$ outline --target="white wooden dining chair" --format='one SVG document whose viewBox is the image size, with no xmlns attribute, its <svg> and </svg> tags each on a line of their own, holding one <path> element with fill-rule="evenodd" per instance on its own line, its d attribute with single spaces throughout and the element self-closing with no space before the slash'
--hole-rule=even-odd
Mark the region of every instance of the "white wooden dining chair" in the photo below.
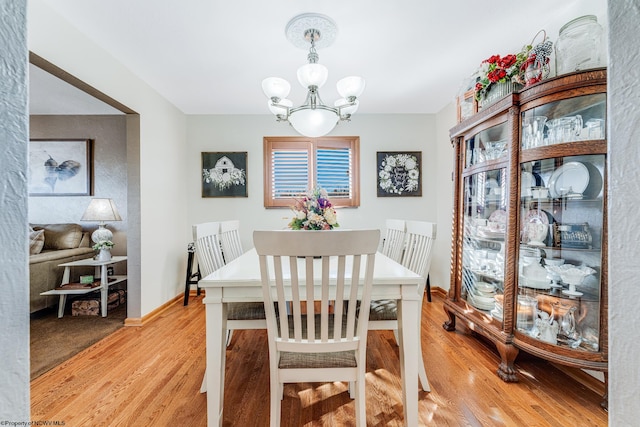
<svg viewBox="0 0 640 427">
<path fill-rule="evenodd" d="M 218 222 L 211 222 L 207 223 L 199 224 L 193 226 L 193 236 L 196 248 L 196 253 L 202 277 L 206 276 L 224 265 L 225 261 L 222 250 L 222 241 L 220 237 L 222 228 L 222 223 Z M 266 329 L 266 323 L 263 303 L 257 302 L 249 302 L 247 303 L 231 303 L 227 304 L 227 344 L 229 343 L 232 331 L 238 329 Z"/>
<path fill-rule="evenodd" d="M 239 329 L 266 329 L 266 324 L 263 305 L 262 303 L 234 303 L 228 305 L 227 336 L 227 344 L 229 344 L 234 330 Z M 240 237 L 240 222 L 237 220 L 220 221 L 220 241 L 225 264 L 227 264 L 240 256 L 244 253 Z"/>
<path fill-rule="evenodd" d="M 227 264 L 244 253 L 239 233 L 240 229 L 240 223 L 238 220 L 220 221 L 220 239 L 222 247 L 222 253 Z"/>
<path fill-rule="evenodd" d="M 397 262 L 401 262 L 405 241 L 406 225 L 404 220 L 392 219 L 387 219 L 385 222 L 386 232 L 382 244 L 381 253 L 387 256 Z"/>
<path fill-rule="evenodd" d="M 279 426 L 284 383 L 349 381 L 355 389 L 356 425 L 364 427 L 366 423 L 365 388 L 366 349 L 368 322 L 368 312 L 356 314 L 358 301 L 368 307 L 370 300 L 375 254 L 379 245 L 380 230 L 316 231 L 255 231 L 253 235 L 254 244 L 259 257 L 268 335 L 270 374 L 270 427 Z M 314 269 L 320 274 L 314 276 Z"/>
<path fill-rule="evenodd" d="M 404 266 L 423 277 L 422 285 L 418 289 L 419 294 L 423 299 L 431 262 L 433 245 L 436 235 L 436 223 L 421 221 L 406 221 L 406 236 L 404 254 L 402 260 Z M 371 303 L 369 330 L 393 330 L 397 340 L 398 319 L 397 300 L 378 300 Z M 423 391 L 430 391 L 428 380 L 424 364 L 422 348 L 420 344 L 419 377 Z"/>
<path fill-rule="evenodd" d="M 220 236 L 220 222 L 208 222 L 194 225 L 192 227 L 195 250 L 198 263 L 200 269 L 201 277 L 205 277 L 225 265 L 221 247 Z M 233 330 L 242 329 L 266 329 L 266 323 L 264 309 L 264 305 L 259 302 L 249 302 L 245 303 L 227 303 L 227 346 L 230 342 L 231 336 Z M 205 381 L 203 380 L 201 392 L 206 392 Z"/>
</svg>

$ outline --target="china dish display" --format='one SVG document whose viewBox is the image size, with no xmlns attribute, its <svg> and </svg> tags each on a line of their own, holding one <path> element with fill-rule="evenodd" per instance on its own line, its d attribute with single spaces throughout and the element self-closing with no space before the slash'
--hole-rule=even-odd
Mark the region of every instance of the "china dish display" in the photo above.
<svg viewBox="0 0 640 427">
<path fill-rule="evenodd" d="M 597 272 L 592 268 L 585 266 L 578 266 L 570 264 L 563 264 L 558 266 L 550 265 L 546 266 L 547 270 L 560 276 L 563 283 L 569 284 L 569 289 L 563 289 L 562 293 L 572 296 L 583 296 L 582 292 L 576 290 L 576 287 L 581 284 L 584 278 Z"/>
<path fill-rule="evenodd" d="M 485 184 L 486 200 L 499 200 L 501 196 L 502 192 L 502 188 L 500 186 L 498 182 L 495 178 L 489 178 Z"/>
<path fill-rule="evenodd" d="M 553 217 L 547 212 L 543 210 L 537 210 L 533 209 L 528 211 L 526 215 L 523 217 L 521 225 L 521 242 L 536 246 L 545 246 L 548 235 L 550 222 L 553 222 Z"/>
<path fill-rule="evenodd" d="M 502 321 L 504 316 L 504 312 L 503 305 L 504 295 L 502 294 L 497 294 L 494 296 L 495 302 L 494 308 L 489 313 L 497 320 Z"/>
<path fill-rule="evenodd" d="M 547 83 L 542 81 L 495 102 L 491 107 L 458 123 L 450 132 L 455 151 L 453 247 L 451 261 L 451 288 L 443 305 L 449 319 L 442 326 L 449 331 L 456 331 L 456 321 L 463 321 L 467 327 L 495 344 L 501 359 L 496 372 L 506 382 L 517 382 L 521 371 L 513 364 L 519 352 L 527 352 L 556 364 L 607 372 L 608 367 L 606 342 L 608 323 L 607 191 L 604 184 L 609 162 L 607 155 L 609 144 L 604 127 L 607 120 L 607 71 L 601 69 L 556 77 Z M 507 140 L 504 150 L 507 154 L 493 161 L 493 142 Z M 477 166 L 469 157 L 478 150 L 487 153 L 485 163 Z"/>
<path fill-rule="evenodd" d="M 555 198 L 563 197 L 582 196 L 589 183 L 589 171 L 583 163 L 579 162 L 568 162 L 556 169 L 553 173 L 549 181 L 549 187 L 551 196 Z"/>
<path fill-rule="evenodd" d="M 524 287 L 547 290 L 551 288 L 551 281 L 549 280 L 547 271 L 541 262 L 541 257 L 537 256 L 524 256 L 521 264 L 521 273 L 519 277 L 519 286 Z"/>
<path fill-rule="evenodd" d="M 546 267 L 551 266 L 559 266 L 564 264 L 566 260 L 559 258 L 546 258 L 545 261 L 545 268 L 548 272 L 547 278 L 551 281 L 550 286 L 553 288 L 562 288 L 561 280 L 562 280 L 559 274 Z"/>
<path fill-rule="evenodd" d="M 493 211 L 489 217 L 489 222 L 493 222 L 501 224 L 506 224 L 507 219 L 507 215 L 506 211 L 498 209 L 500 210 L 498 210 Z"/>
<path fill-rule="evenodd" d="M 525 170 L 523 170 L 521 174 L 521 197 L 532 197 L 532 188 L 541 186 L 543 184 L 541 177 L 537 173 L 533 173 Z"/>
<path fill-rule="evenodd" d="M 506 224 L 507 216 L 506 211 L 498 209 L 492 212 L 488 219 L 487 226 L 477 226 L 477 236 L 492 239 L 497 239 L 504 238 L 506 228 Z"/>
</svg>

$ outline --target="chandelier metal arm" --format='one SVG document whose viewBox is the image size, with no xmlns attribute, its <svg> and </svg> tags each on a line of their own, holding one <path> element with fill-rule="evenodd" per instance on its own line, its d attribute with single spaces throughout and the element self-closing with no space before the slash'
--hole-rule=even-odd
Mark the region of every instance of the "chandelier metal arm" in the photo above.
<svg viewBox="0 0 640 427">
<path fill-rule="evenodd" d="M 294 113 L 303 110 L 309 110 L 320 109 L 332 112 L 338 116 L 339 116 L 340 120 L 350 121 L 351 114 L 343 114 L 341 110 L 348 107 L 355 105 L 356 97 L 348 97 L 354 100 L 347 100 L 347 103 L 336 107 L 330 107 L 320 102 L 313 104 L 306 102 L 302 105 L 293 108 L 280 104 L 278 98 L 271 98 L 272 106 L 278 108 L 282 109 L 286 112 L 283 114 L 279 114 L 276 116 L 278 121 L 287 121 L 289 116 Z"/>
</svg>

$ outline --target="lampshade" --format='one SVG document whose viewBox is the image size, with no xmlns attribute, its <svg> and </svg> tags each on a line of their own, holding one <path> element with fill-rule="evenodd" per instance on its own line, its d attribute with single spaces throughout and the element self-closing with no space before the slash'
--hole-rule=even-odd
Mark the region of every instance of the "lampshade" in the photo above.
<svg viewBox="0 0 640 427">
<path fill-rule="evenodd" d="M 110 199 L 106 198 L 93 198 L 83 215 L 80 221 L 97 221 L 101 222 L 110 221 L 121 221 L 122 219 L 119 214 L 114 202 Z"/>
<path fill-rule="evenodd" d="M 93 198 L 82 216 L 81 221 L 96 221 L 100 223 L 98 229 L 92 233 L 92 240 L 96 243 L 103 241 L 111 240 L 113 236 L 112 232 L 105 228 L 105 221 L 122 221 L 114 202 L 110 199 L 106 198 Z"/>
<path fill-rule="evenodd" d="M 320 89 L 325 83 L 328 77 L 328 69 L 323 65 L 315 63 L 310 63 L 302 66 L 297 70 L 297 74 L 299 82 L 304 88 L 308 88 L 310 86 L 315 86 Z"/>
<path fill-rule="evenodd" d="M 365 81 L 362 77 L 356 76 L 350 76 L 342 79 L 337 82 L 337 88 L 338 92 L 341 96 L 345 98 L 354 97 L 359 97 L 365 89 Z"/>
<path fill-rule="evenodd" d="M 275 98 L 282 99 L 287 97 L 289 93 L 291 88 L 289 82 L 284 79 L 276 77 L 271 77 L 263 80 L 262 85 L 263 91 L 268 98 Z"/>
<path fill-rule="evenodd" d="M 336 125 L 339 119 L 335 112 L 322 109 L 304 109 L 306 110 L 301 110 L 289 116 L 289 121 L 295 130 L 301 134 L 308 137 L 318 137 L 323 136 L 330 132 Z"/>
</svg>

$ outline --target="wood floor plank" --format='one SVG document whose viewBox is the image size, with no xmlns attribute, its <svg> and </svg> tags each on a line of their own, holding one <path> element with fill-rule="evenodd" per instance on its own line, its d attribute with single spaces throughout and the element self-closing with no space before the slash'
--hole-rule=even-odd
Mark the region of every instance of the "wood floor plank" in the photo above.
<svg viewBox="0 0 640 427">
<path fill-rule="evenodd" d="M 206 394 L 198 393 L 205 368 L 205 314 L 201 296 L 192 298 L 188 307 L 178 303 L 144 326 L 123 328 L 31 382 L 31 404 L 32 420 L 62 420 L 68 426 L 206 426 Z M 431 387 L 431 393 L 419 392 L 419 420 L 422 425 L 453 426 L 607 426 L 607 414 L 599 405 L 601 396 L 544 360 L 521 352 L 515 362 L 520 381 L 516 383 L 504 383 L 496 374 L 500 356 L 494 346 L 460 325 L 456 331 L 447 332 L 441 326 L 446 319 L 439 295 L 434 294 L 433 302 L 423 304 L 422 337 L 425 364 Z M 223 426 L 269 426 L 269 379 L 266 331 L 235 331 L 226 355 L 227 363 Z M 368 426 L 401 426 L 404 421 L 397 345 L 391 331 L 372 331 L 368 335 L 366 401 Z M 345 383 L 314 384 L 285 384 L 282 411 L 283 426 L 354 426 L 354 406 Z"/>
</svg>

